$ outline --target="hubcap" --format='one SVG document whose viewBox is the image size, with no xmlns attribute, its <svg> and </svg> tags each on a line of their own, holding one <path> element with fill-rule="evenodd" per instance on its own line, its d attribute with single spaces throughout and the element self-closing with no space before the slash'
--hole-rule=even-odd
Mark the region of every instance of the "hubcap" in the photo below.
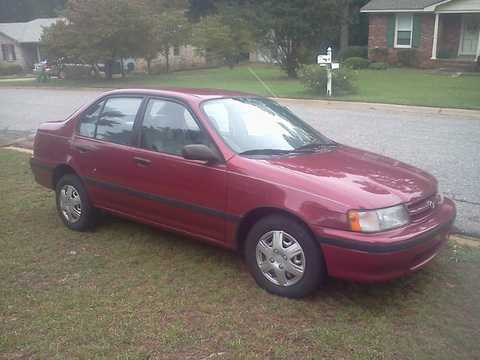
<svg viewBox="0 0 480 360">
<path fill-rule="evenodd" d="M 257 264 L 263 275 L 271 282 L 279 286 L 285 287 L 292 286 L 302 279 L 305 269 L 305 256 L 302 248 L 295 238 L 287 233 L 282 231 L 270 231 L 262 236 L 259 240 L 256 247 L 256 256 Z"/>
<path fill-rule="evenodd" d="M 62 214 L 66 220 L 70 223 L 75 223 L 79 221 L 82 213 L 81 203 L 81 199 L 79 193 L 75 187 L 71 185 L 64 185 L 60 191 L 60 207 Z"/>
</svg>

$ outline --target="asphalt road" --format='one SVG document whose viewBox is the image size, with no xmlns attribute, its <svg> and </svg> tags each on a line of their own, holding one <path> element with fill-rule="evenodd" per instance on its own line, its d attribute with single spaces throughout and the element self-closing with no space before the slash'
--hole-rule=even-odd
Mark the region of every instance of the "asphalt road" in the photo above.
<svg viewBox="0 0 480 360">
<path fill-rule="evenodd" d="M 326 135 L 339 142 L 383 154 L 422 168 L 436 176 L 440 184 L 440 190 L 456 201 L 458 212 L 456 226 L 461 232 L 480 237 L 480 115 L 458 112 L 437 113 L 427 109 L 400 107 L 389 107 L 371 105 L 282 100 L 282 102 Z M 102 91 L 96 90 L 11 89 L 0 87 L 0 129 L 32 131 L 43 121 L 63 119 L 84 103 L 95 98 Z"/>
</svg>

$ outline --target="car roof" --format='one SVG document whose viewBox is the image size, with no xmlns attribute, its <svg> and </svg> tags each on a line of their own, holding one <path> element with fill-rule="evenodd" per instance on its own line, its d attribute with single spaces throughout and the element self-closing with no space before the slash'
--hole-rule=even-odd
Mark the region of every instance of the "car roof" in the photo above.
<svg viewBox="0 0 480 360">
<path fill-rule="evenodd" d="M 199 101 L 218 98 L 235 97 L 258 97 L 258 95 L 238 91 L 234 91 L 215 89 L 185 88 L 165 88 L 161 89 L 120 89 L 111 91 L 103 95 L 105 95 L 137 94 L 142 95 L 172 97 L 188 101 L 190 100 Z"/>
</svg>

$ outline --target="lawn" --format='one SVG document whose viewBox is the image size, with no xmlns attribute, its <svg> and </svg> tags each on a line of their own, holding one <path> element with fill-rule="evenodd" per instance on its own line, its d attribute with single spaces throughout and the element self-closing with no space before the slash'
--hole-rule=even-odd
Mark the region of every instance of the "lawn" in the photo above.
<svg viewBox="0 0 480 360">
<path fill-rule="evenodd" d="M 0 210 L 0 358 L 6 359 L 255 359 L 474 359 L 480 354 L 480 286 L 480 250 L 450 245 L 422 272 L 382 285 L 363 285 L 333 280 L 314 296 L 299 302 L 269 295 L 256 286 L 238 255 L 198 243 L 185 238 L 109 216 L 104 218 L 94 232 L 78 233 L 67 230 L 56 216 L 53 194 L 33 183 L 27 155 L 5 150 L 0 150 L 0 196 L 2 203 Z"/>
<path fill-rule="evenodd" d="M 476 109 L 480 109 L 480 73 L 475 73 L 460 75 L 410 69 L 394 68 L 385 71 L 365 70 L 357 71 L 356 94 L 335 98 L 339 100 L 345 100 L 399 104 Z M 0 81 L 0 86 L 46 86 L 119 88 L 128 87 L 189 87 L 218 88 L 232 90 L 238 90 L 263 95 L 272 96 L 249 70 L 249 66 L 263 80 L 276 96 L 296 98 L 316 98 L 315 94 L 306 91 L 303 85 L 297 80 L 288 79 L 279 67 L 267 65 L 242 65 L 231 70 L 227 68 L 221 68 L 185 71 L 168 74 L 151 76 L 143 75 L 133 75 L 126 78 L 108 81 L 69 81 L 53 80 L 46 84 L 40 84 L 34 81 Z"/>
</svg>

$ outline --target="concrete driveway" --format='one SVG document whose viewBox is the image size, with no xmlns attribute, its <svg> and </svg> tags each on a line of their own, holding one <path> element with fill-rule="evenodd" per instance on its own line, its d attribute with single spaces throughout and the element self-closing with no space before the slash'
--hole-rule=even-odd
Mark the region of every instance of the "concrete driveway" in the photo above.
<svg viewBox="0 0 480 360">
<path fill-rule="evenodd" d="M 463 233 L 480 237 L 480 112 L 437 110 L 422 108 L 316 101 L 280 100 L 307 121 L 326 135 L 339 142 L 383 154 L 417 166 L 435 175 L 439 181 L 441 190 L 456 201 L 458 209 L 457 227 Z M 41 122 L 51 120 L 59 120 L 63 119 L 84 103 L 93 99 L 103 91 L 99 90 L 16 89 L 0 88 L 0 130 L 5 129 L 12 131 L 34 131 Z"/>
</svg>

